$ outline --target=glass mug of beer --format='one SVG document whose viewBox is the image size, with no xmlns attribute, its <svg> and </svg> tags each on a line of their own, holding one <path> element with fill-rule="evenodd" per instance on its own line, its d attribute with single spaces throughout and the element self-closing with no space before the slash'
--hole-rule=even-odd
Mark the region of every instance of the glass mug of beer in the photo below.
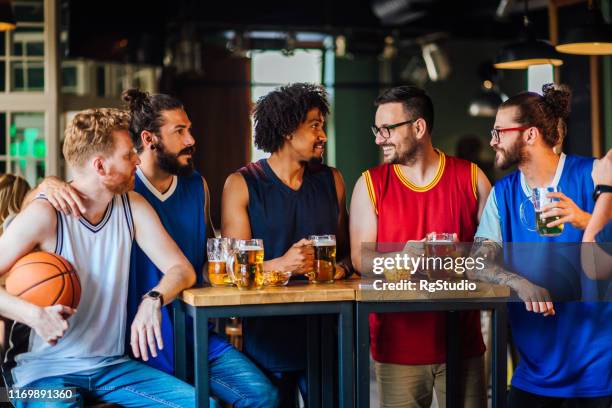
<svg viewBox="0 0 612 408">
<path fill-rule="evenodd" d="M 336 263 L 336 240 L 335 235 L 313 235 L 308 238 L 312 243 L 314 251 L 314 264 L 313 271 L 307 274 L 310 281 L 314 283 L 330 283 L 334 282 L 335 269 Z"/>
<path fill-rule="evenodd" d="M 262 288 L 264 280 L 263 272 L 264 252 L 263 240 L 259 239 L 250 239 L 248 240 L 234 240 L 232 244 L 232 249 L 227 261 L 227 270 L 234 284 L 241 290 L 258 289 Z"/>
<path fill-rule="evenodd" d="M 226 262 L 230 249 L 230 240 L 227 238 L 209 238 L 207 241 L 208 269 L 208 278 L 211 285 L 217 287 L 228 286 L 232 286 L 233 283 L 231 278 L 227 272 L 226 266 Z"/>
<path fill-rule="evenodd" d="M 555 187 L 547 187 L 545 188 L 534 188 L 531 192 L 531 197 L 522 202 L 520 209 L 521 222 L 531 231 L 537 231 L 539 235 L 549 237 L 558 236 L 563 232 L 564 224 L 559 225 L 551 228 L 546 226 L 549 223 L 558 220 L 562 216 L 551 216 L 546 218 L 542 217 L 543 209 L 546 205 L 559 201 L 559 199 L 546 196 L 550 193 L 561 191 Z M 529 201 L 531 201 L 535 215 L 535 225 L 528 221 L 528 210 L 525 205 Z"/>
<path fill-rule="evenodd" d="M 444 269 L 444 263 L 446 258 L 455 256 L 455 251 L 454 238 L 453 233 L 437 233 L 433 232 L 427 236 L 424 247 L 425 253 L 425 262 L 427 276 L 430 280 L 447 279 L 454 276 L 454 271 Z"/>
</svg>

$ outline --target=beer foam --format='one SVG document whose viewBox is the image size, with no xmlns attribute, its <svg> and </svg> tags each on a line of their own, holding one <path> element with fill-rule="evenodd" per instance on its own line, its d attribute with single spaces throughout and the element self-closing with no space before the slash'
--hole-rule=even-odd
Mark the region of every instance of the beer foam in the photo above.
<svg viewBox="0 0 612 408">
<path fill-rule="evenodd" d="M 322 246 L 332 246 L 336 245 L 336 241 L 332 240 L 321 240 L 317 241 L 313 241 L 313 246 L 317 246 L 315 247 Z"/>
<path fill-rule="evenodd" d="M 247 246 L 240 246 L 239 250 L 242 251 L 250 251 L 263 250 L 263 248 L 259 246 L 251 245 L 250 246 L 246 245 Z"/>
</svg>

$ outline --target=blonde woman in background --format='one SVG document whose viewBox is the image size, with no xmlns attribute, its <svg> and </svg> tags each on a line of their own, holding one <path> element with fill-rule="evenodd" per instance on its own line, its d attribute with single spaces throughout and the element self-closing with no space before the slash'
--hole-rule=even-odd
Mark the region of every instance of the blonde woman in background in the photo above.
<svg viewBox="0 0 612 408">
<path fill-rule="evenodd" d="M 18 176 L 10 174 L 0 174 L 0 234 L 3 232 L 4 228 L 20 210 L 26 196 L 30 189 L 30 187 L 26 180 Z"/>
<path fill-rule="evenodd" d="M 29 185 L 25 179 L 11 174 L 0 174 L 0 236 L 3 232 L 4 228 L 16 215 L 20 211 L 25 198 L 30 189 Z M 0 351 L 3 355 L 5 340 L 5 326 L 4 321 L 0 319 Z M 3 278 L 0 284 L 5 284 Z"/>
</svg>

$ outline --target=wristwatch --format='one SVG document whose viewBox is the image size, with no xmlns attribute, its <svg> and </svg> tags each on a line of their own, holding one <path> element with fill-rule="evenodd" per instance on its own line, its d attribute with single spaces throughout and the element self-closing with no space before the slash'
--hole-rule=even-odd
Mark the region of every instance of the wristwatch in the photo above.
<svg viewBox="0 0 612 408">
<path fill-rule="evenodd" d="M 163 296 L 160 292 L 153 290 L 152 290 L 148 292 L 143 296 L 143 300 L 145 298 L 150 298 L 155 300 L 159 300 L 161 306 L 164 306 L 164 300 Z"/>
<path fill-rule="evenodd" d="M 594 190 L 593 193 L 593 200 L 596 201 L 601 194 L 604 193 L 611 193 L 612 191 L 612 186 L 608 185 L 597 185 Z"/>
</svg>

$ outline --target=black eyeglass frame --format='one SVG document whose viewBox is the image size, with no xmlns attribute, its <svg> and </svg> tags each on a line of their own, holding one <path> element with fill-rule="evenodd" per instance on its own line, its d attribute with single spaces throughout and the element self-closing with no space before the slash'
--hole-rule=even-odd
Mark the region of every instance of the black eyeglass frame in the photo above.
<svg viewBox="0 0 612 408">
<path fill-rule="evenodd" d="M 371 130 L 375 137 L 377 136 L 380 131 L 381 136 L 386 140 L 390 138 L 391 134 L 390 132 L 391 130 L 404 125 L 414 123 L 418 118 L 417 119 L 413 119 L 406 121 L 390 125 L 378 127 L 375 124 L 371 125 Z M 386 136 L 385 134 L 382 130 L 386 130 Z"/>
</svg>

